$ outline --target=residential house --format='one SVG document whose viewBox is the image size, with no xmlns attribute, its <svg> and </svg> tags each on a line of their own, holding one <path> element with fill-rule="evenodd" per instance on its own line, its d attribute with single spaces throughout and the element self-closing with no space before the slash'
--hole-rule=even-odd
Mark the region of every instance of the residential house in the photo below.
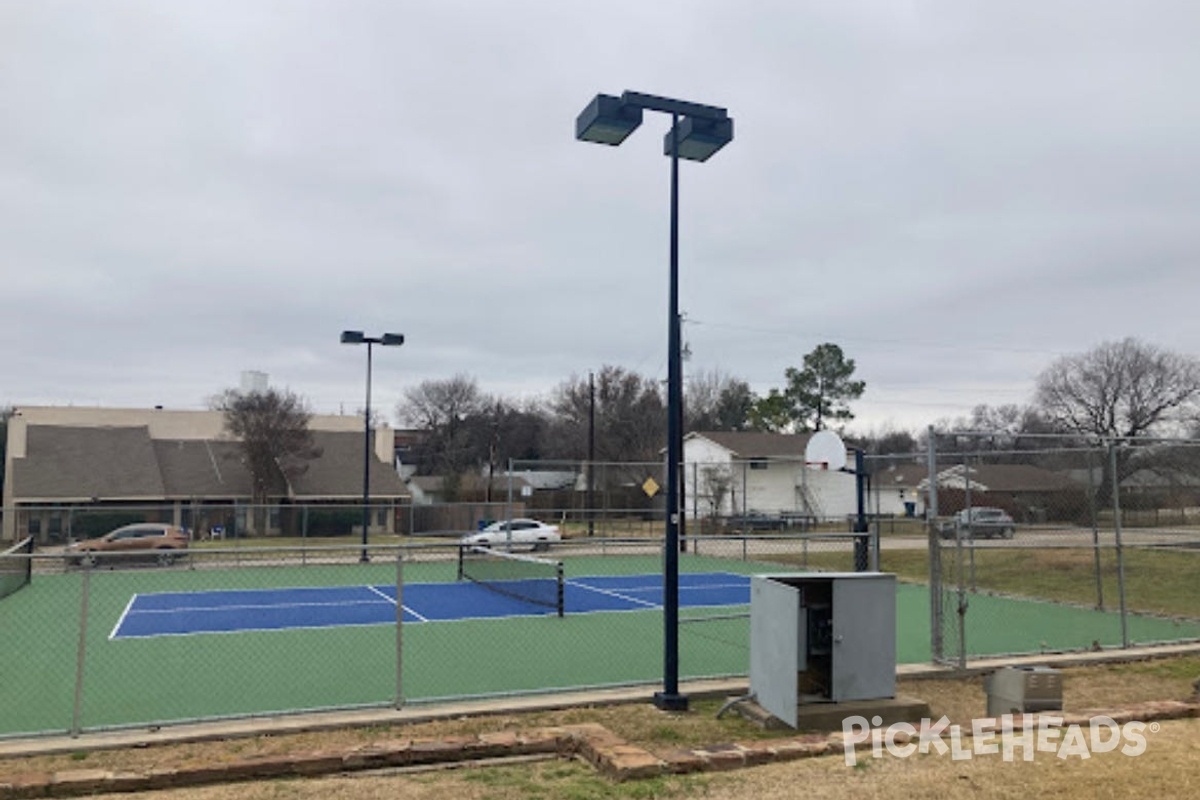
<svg viewBox="0 0 1200 800">
<path fill-rule="evenodd" d="M 867 461 L 871 474 L 869 507 L 871 512 L 884 516 L 925 516 L 927 493 L 922 487 L 928 487 L 928 465 L 911 461 L 891 462 L 884 465 L 873 459 Z"/>
<path fill-rule="evenodd" d="M 754 432 L 694 432 L 685 436 L 683 448 L 684 471 L 682 476 L 687 514 L 694 518 L 739 514 L 798 515 L 819 519 L 844 518 L 857 512 L 856 477 L 848 472 L 821 469 L 805 463 L 805 449 L 812 434 L 789 434 Z"/>
<path fill-rule="evenodd" d="M 120 513 L 186 526 L 202 537 L 216 531 L 251 532 L 256 522 L 248 512 L 252 497 L 251 476 L 243 463 L 240 444 L 225 432 L 222 412 L 155 409 L 119 409 L 29 406 L 17 408 L 9 420 L 5 465 L 3 538 L 33 535 L 42 543 L 77 538 L 71 524 L 83 514 Z M 291 532 L 284 529 L 308 524 L 308 515 L 298 520 L 288 509 L 320 505 L 356 507 L 361 514 L 364 435 L 360 416 L 314 415 L 309 422 L 318 454 L 280 488 L 279 499 L 266 510 L 262 533 Z M 393 433 L 387 426 L 379 426 L 374 433 L 370 493 L 373 504 L 379 504 L 371 529 L 394 531 L 395 521 L 390 506 L 409 496 L 392 465 Z"/>
<path fill-rule="evenodd" d="M 1066 474 L 1026 464 L 1008 464 L 982 463 L 965 465 L 960 463 L 940 470 L 937 476 L 939 514 L 944 516 L 962 509 L 967 505 L 1001 507 L 1019 522 L 1033 523 L 1042 521 L 1071 519 L 1077 516 L 1086 500 L 1083 486 Z M 916 486 L 923 496 L 928 496 L 929 480 L 928 476 Z"/>
</svg>

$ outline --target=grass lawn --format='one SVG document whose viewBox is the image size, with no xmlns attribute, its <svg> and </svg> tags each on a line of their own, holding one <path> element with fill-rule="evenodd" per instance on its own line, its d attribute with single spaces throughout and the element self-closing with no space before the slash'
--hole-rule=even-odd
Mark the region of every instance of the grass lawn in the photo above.
<svg viewBox="0 0 1200 800">
<path fill-rule="evenodd" d="M 970 553 L 964 551 L 962 573 L 966 587 L 989 591 L 1093 607 L 1097 606 L 1098 595 L 1093 552 L 1085 549 L 1006 548 L 980 548 L 974 551 L 973 585 Z M 1128 608 L 1133 612 L 1200 618 L 1200 550 L 1126 548 L 1124 555 L 1125 591 Z M 928 553 L 920 550 L 885 550 L 881 554 L 881 569 L 897 574 L 899 579 L 928 584 Z M 1118 609 L 1117 564 L 1115 550 L 1101 550 L 1101 572 L 1104 609 Z M 954 589 L 958 584 L 958 561 L 954 548 L 943 548 L 943 586 Z M 844 554 L 815 552 L 806 556 L 808 565 L 815 568 L 842 569 L 846 561 Z M 801 563 L 798 557 L 782 556 L 780 560 Z"/>
</svg>

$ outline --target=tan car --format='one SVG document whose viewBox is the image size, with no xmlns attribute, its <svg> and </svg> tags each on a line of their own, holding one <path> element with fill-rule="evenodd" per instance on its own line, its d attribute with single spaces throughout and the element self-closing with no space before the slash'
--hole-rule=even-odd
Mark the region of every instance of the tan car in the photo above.
<svg viewBox="0 0 1200 800">
<path fill-rule="evenodd" d="M 120 560 L 151 560 L 162 566 L 170 565 L 176 558 L 186 554 L 190 539 L 188 531 L 176 526 L 160 523 L 138 523 L 121 527 L 100 537 L 81 541 L 68 545 L 64 552 L 68 564 L 92 566 Z"/>
</svg>

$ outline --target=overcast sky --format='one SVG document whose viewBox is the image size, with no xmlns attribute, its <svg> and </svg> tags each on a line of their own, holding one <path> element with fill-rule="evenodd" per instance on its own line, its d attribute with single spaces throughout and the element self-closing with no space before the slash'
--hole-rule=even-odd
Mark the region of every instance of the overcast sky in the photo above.
<svg viewBox="0 0 1200 800">
<path fill-rule="evenodd" d="M 1130 335 L 1181 353 L 1200 355 L 1200 45 L 1200 3 L 1151 0 L 656 2 L 491 0 L 0 1 L 0 404 L 197 408 L 252 369 L 307 398 L 317 413 L 352 413 L 363 405 L 366 349 L 338 344 L 342 329 L 405 333 L 403 348 L 374 348 L 373 406 L 391 412 L 407 387 L 466 372 L 488 393 L 531 399 L 607 363 L 666 379 L 669 162 L 661 153 L 668 119 L 656 113 L 618 149 L 574 141 L 574 118 L 595 94 L 634 90 L 726 107 L 735 121 L 735 140 L 707 163 L 681 165 L 681 297 L 689 372 L 718 369 L 765 393 L 820 342 L 840 344 L 868 386 L 850 430 L 918 427 L 983 404 L 1027 403 L 1037 374 L 1057 357 Z"/>
</svg>

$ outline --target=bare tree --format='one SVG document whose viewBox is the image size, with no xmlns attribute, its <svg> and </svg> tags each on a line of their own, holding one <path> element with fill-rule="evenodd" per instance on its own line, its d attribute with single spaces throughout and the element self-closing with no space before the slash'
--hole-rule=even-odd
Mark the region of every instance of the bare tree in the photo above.
<svg viewBox="0 0 1200 800">
<path fill-rule="evenodd" d="M 875 455 L 906 455 L 918 453 L 917 440 L 910 431 L 896 428 L 888 422 L 877 428 L 870 428 L 863 434 L 856 437 L 859 444 L 865 451 Z"/>
<path fill-rule="evenodd" d="M 426 432 L 415 454 L 418 470 L 427 474 L 440 472 L 449 479 L 453 479 L 473 463 L 478 455 L 471 446 L 471 426 L 467 423 L 473 416 L 482 415 L 491 407 L 492 401 L 481 392 L 475 379 L 465 374 L 459 374 L 450 379 L 425 381 L 414 388 L 406 390 L 404 399 L 397 407 L 397 414 L 402 421 Z"/>
<path fill-rule="evenodd" d="M 730 495 L 733 485 L 733 473 L 728 465 L 712 465 L 701 468 L 700 473 L 700 497 L 707 507 L 709 518 L 715 520 L 720 516 L 726 497 Z"/>
<path fill-rule="evenodd" d="M 1035 464 L 1044 461 L 1044 457 L 1032 451 L 1062 448 L 1063 441 L 1043 438 L 1044 434 L 1067 434 L 1074 433 L 1048 418 L 1042 410 L 1032 405 L 1005 404 L 996 406 L 981 404 L 974 407 L 969 416 L 941 419 L 933 424 L 934 432 L 943 443 L 938 449 L 952 451 L 963 448 L 972 453 L 1007 452 L 1014 462 Z M 926 435 L 923 431 L 918 438 L 921 450 L 926 446 Z M 963 433 L 970 433 L 965 442 L 960 440 Z"/>
<path fill-rule="evenodd" d="M 262 530 L 263 506 L 273 497 L 287 496 L 289 482 L 306 471 L 310 460 L 320 456 L 321 451 L 315 446 L 309 424 L 312 417 L 305 400 L 289 390 L 275 390 L 244 392 L 231 389 L 226 391 L 213 402 L 214 408 L 223 412 L 226 430 L 240 441 L 243 457 L 252 480 L 252 502 L 255 507 L 255 530 Z"/>
<path fill-rule="evenodd" d="M 656 381 L 618 367 L 606 365 L 595 375 L 595 436 L 597 459 L 609 461 L 656 461 L 660 459 L 665 439 L 665 406 Z M 552 448 L 556 457 L 586 459 L 589 410 L 591 394 L 588 378 L 574 376 L 555 390 L 550 402 L 553 432 Z"/>
<path fill-rule="evenodd" d="M 1195 417 L 1197 402 L 1200 398 L 1200 363 L 1195 358 L 1171 352 L 1129 337 L 1121 341 L 1104 343 L 1085 353 L 1064 357 L 1051 364 L 1038 378 L 1036 395 L 1037 404 L 1048 419 L 1070 431 L 1103 439 L 1122 439 L 1127 445 L 1147 437 L 1181 434 Z M 1104 459 L 1104 477 L 1101 490 L 1104 499 L 1114 482 L 1118 483 L 1141 465 L 1134 448 L 1124 447 L 1117 452 L 1117 474 L 1114 481 L 1108 459 Z"/>
<path fill-rule="evenodd" d="M 504 399 L 492 396 L 481 410 L 463 419 L 463 437 L 465 455 L 474 464 L 486 465 L 489 479 L 486 485 L 486 499 L 491 500 L 491 478 L 500 470 L 505 469 L 510 459 L 533 460 L 540 458 L 540 444 L 546 423 L 545 414 L 532 402 L 519 407 Z"/>
<path fill-rule="evenodd" d="M 751 409 L 754 403 L 754 395 L 747 383 L 715 369 L 690 376 L 685 385 L 684 409 L 685 415 L 685 431 L 718 431 L 743 430 L 748 428 Z"/>
<path fill-rule="evenodd" d="M 1131 338 L 1105 343 L 1085 353 L 1059 358 L 1038 377 L 1036 395 L 1037 404 L 1048 419 L 1071 431 L 1106 438 L 1135 438 L 1181 432 L 1188 421 L 1193 418 L 1200 395 L 1200 363 L 1194 358 L 1167 351 Z"/>
</svg>

